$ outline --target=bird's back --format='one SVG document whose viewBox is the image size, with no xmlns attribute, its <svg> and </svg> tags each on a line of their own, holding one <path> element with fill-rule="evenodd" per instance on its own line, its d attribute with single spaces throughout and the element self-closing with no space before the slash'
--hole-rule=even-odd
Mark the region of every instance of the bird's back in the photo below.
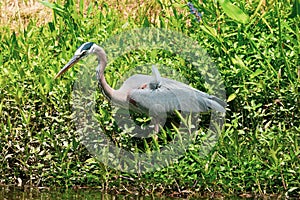
<svg viewBox="0 0 300 200">
<path fill-rule="evenodd" d="M 216 110 L 220 112 L 225 112 L 226 103 L 222 100 L 217 97 L 200 91 L 186 84 L 170 79 L 161 77 L 156 67 L 152 65 L 152 76 L 139 74 L 134 75 L 127 79 L 116 93 L 116 97 L 120 103 L 130 104 L 134 109 L 139 111 L 148 113 L 152 109 L 158 108 L 159 106 L 160 110 L 154 112 L 171 112 L 175 110 L 179 110 L 189 112 L 205 112 L 211 109 Z"/>
<path fill-rule="evenodd" d="M 225 112 L 226 103 L 220 99 L 214 96 L 200 91 L 195 89 L 190 86 L 180 82 L 171 79 L 165 78 L 161 78 L 160 87 L 153 89 L 151 87 L 147 87 L 143 89 L 132 89 L 128 95 L 128 99 L 139 109 L 147 111 L 151 110 L 155 105 L 159 105 L 165 109 L 160 109 L 161 112 L 171 112 L 175 110 L 179 110 L 189 112 L 205 112 L 211 109 L 216 110 L 220 112 Z M 140 77 L 141 78 L 147 79 L 148 82 L 152 80 L 150 76 Z"/>
</svg>

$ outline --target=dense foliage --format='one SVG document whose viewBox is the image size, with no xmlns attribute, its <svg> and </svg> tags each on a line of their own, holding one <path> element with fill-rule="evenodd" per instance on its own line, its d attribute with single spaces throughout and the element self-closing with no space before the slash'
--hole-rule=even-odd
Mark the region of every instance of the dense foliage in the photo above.
<svg viewBox="0 0 300 200">
<path fill-rule="evenodd" d="M 240 22 L 228 15 L 225 7 L 214 1 L 205 1 L 193 4 L 202 14 L 201 20 L 196 20 L 186 5 L 161 1 L 152 1 L 135 16 L 127 19 L 121 16 L 117 9 L 105 3 L 91 3 L 85 6 L 81 0 L 78 6 L 73 1 L 69 0 L 62 4 L 45 4 L 53 9 L 54 19 L 47 24 L 37 27 L 33 19 L 25 29 L 17 33 L 13 32 L 7 27 L 1 27 L 0 86 L 0 184 L 10 184 L 66 188 L 76 186 L 99 187 L 106 190 L 112 190 L 151 193 L 162 192 L 176 194 L 201 194 L 209 192 L 225 194 L 283 194 L 287 196 L 299 196 L 300 158 L 299 140 L 300 136 L 299 90 L 300 70 L 300 50 L 299 15 L 292 15 L 292 1 L 273 1 L 264 4 L 259 1 L 241 1 L 235 4 L 251 17 Z M 228 109 L 226 115 L 226 122 L 218 143 L 210 153 L 203 157 L 199 155 L 198 148 L 200 144 L 196 141 L 179 161 L 159 171 L 145 174 L 127 174 L 110 168 L 93 158 L 81 143 L 73 123 L 71 93 L 78 69 L 72 70 L 60 80 L 54 80 L 54 76 L 73 54 L 75 48 L 86 41 L 102 42 L 113 35 L 129 29 L 152 26 L 181 32 L 198 41 L 201 46 L 206 49 L 218 67 L 224 82 L 228 98 Z M 152 58 L 143 58 L 138 52 L 137 59 L 130 60 L 131 55 L 127 55 L 113 63 L 105 72 L 109 83 L 114 87 L 126 69 L 118 68 L 118 64 L 127 63 L 133 67 Z M 173 66 L 181 68 L 182 73 L 190 73 L 189 80 L 194 87 L 201 89 L 202 85 L 197 83 L 198 79 L 180 65 L 180 62 L 174 61 Z M 99 95 L 103 110 L 110 109 L 104 97 Z M 164 52 L 154 52 L 158 56 L 165 56 Z M 101 118 L 102 124 L 112 118 Z"/>
</svg>

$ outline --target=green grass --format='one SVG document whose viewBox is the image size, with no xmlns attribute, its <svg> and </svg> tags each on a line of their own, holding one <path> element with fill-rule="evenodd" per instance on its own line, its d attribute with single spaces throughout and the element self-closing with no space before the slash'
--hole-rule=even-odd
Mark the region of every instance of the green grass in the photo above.
<svg viewBox="0 0 300 200">
<path fill-rule="evenodd" d="M 299 15 L 292 16 L 292 1 L 273 1 L 263 4 L 259 1 L 241 1 L 235 5 L 249 15 L 249 21 L 242 23 L 227 13 L 223 6 L 213 1 L 193 4 L 203 14 L 202 21 L 198 23 L 193 16 L 188 14 L 188 7 L 180 4 L 171 5 L 160 1 L 153 1 L 153 8 L 161 8 L 161 15 L 151 21 L 150 11 L 143 7 L 136 17 L 126 19 L 115 9 L 104 3 L 90 3 L 85 11 L 81 0 L 78 9 L 73 0 L 53 6 L 54 20 L 37 28 L 35 21 L 31 21 L 27 27 L 16 34 L 7 27 L 1 27 L 0 86 L 0 184 L 20 184 L 24 185 L 67 188 L 75 186 L 99 187 L 104 190 L 150 194 L 156 193 L 198 196 L 208 194 L 237 195 L 238 194 L 300 196 L 300 151 L 299 147 L 300 137 L 299 89 L 300 75 L 300 52 Z M 165 28 L 182 32 L 198 42 L 207 51 L 218 67 L 224 82 L 227 95 L 230 99 L 226 116 L 226 122 L 217 144 L 207 156 L 200 156 L 201 140 L 197 140 L 178 161 L 159 171 L 143 174 L 131 174 L 114 170 L 95 160 L 79 140 L 79 136 L 75 129 L 72 107 L 71 94 L 79 66 L 65 74 L 63 78 L 54 81 L 54 76 L 73 54 L 76 48 L 85 41 L 92 41 L 100 44 L 108 38 L 129 29 L 149 26 Z M 161 64 L 169 63 L 190 81 L 191 86 L 204 90 L 203 85 L 194 72 L 181 65 L 182 60 L 174 58 L 165 52 L 152 52 L 142 51 L 120 57 L 106 69 L 106 74 L 109 84 L 116 86 L 127 70 L 148 62 L 155 62 L 162 58 Z M 100 111 L 100 123 L 106 127 L 109 135 L 117 134 L 112 126 L 105 126 L 114 120 L 110 114 L 110 106 L 102 95 L 97 95 Z M 142 141 L 143 149 L 158 147 L 153 140 Z M 123 144 L 134 144 L 131 137 L 127 135 L 119 140 Z"/>
</svg>

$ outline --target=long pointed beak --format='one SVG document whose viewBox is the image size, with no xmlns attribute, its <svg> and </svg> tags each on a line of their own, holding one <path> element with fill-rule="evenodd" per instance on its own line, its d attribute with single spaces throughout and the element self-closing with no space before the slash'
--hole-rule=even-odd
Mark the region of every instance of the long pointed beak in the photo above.
<svg viewBox="0 0 300 200">
<path fill-rule="evenodd" d="M 71 58 L 71 59 L 60 71 L 56 74 L 55 79 L 56 79 L 64 73 L 74 65 L 80 60 L 80 57 L 78 56 L 73 56 L 73 58 Z"/>
</svg>

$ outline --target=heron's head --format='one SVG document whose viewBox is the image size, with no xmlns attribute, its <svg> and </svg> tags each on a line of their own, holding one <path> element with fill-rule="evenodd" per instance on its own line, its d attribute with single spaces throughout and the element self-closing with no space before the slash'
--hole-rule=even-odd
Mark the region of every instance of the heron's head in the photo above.
<svg viewBox="0 0 300 200">
<path fill-rule="evenodd" d="M 92 42 L 87 42 L 83 44 L 76 50 L 76 51 L 74 55 L 66 65 L 56 74 L 55 78 L 57 78 L 67 71 L 69 69 L 74 65 L 80 60 L 87 56 L 88 55 L 94 52 L 94 45 L 96 45 Z"/>
</svg>

